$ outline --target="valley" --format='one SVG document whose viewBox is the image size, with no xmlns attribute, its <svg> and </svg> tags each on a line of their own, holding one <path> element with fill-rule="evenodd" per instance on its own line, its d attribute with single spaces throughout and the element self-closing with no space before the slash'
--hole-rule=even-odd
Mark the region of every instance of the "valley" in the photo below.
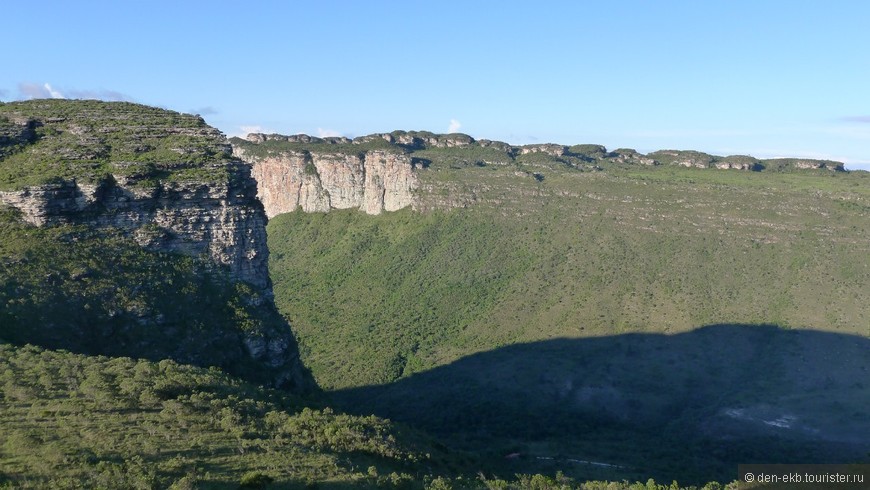
<svg viewBox="0 0 870 490">
<path fill-rule="evenodd" d="M 646 488 L 649 479 L 711 489 L 733 480 L 739 462 L 867 462 L 870 348 L 870 173 L 846 171 L 835 161 L 709 155 L 694 151 L 665 150 L 646 154 L 592 144 L 517 146 L 458 134 L 400 131 L 351 138 L 253 134 L 229 140 L 199 117 L 135 104 L 64 100 L 0 103 L 0 431 L 0 488 L 333 488 Z"/>
</svg>

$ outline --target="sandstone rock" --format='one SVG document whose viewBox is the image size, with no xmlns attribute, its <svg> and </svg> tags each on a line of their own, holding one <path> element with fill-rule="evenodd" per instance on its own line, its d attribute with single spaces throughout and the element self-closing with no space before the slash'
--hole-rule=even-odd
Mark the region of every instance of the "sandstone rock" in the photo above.
<svg viewBox="0 0 870 490">
<path fill-rule="evenodd" d="M 219 269 L 227 272 L 230 280 L 248 283 L 236 286 L 239 299 L 260 310 L 264 323 L 252 329 L 216 331 L 212 340 L 228 352 L 227 360 L 246 351 L 265 366 L 274 386 L 308 386 L 291 330 L 275 310 L 267 266 L 266 215 L 257 195 L 257 183 L 251 175 L 251 165 L 232 157 L 232 148 L 220 132 L 197 117 L 136 104 L 89 101 L 48 100 L 0 104 L 0 161 L 12 154 L 26 165 L 23 179 L 8 183 L 0 193 L 0 202 L 19 210 L 23 219 L 37 226 L 73 224 L 125 234 L 142 246 L 153 251 L 180 253 L 204 259 L 196 268 L 202 272 Z M 109 311 L 109 319 L 125 313 L 136 324 L 154 327 L 154 336 L 173 335 L 177 326 L 169 324 L 159 308 L 137 310 L 134 306 L 129 312 Z M 199 355 L 198 347 L 167 354 L 180 362 L 215 363 Z M 58 157 L 69 160 L 63 173 L 42 175 Z M 265 142 L 289 137 L 278 135 L 250 134 L 248 141 Z M 68 280 L 76 281 L 87 277 L 87 272 L 76 272 Z M 129 345 L 126 355 L 136 352 L 138 346 Z"/>
<path fill-rule="evenodd" d="M 729 156 L 715 162 L 714 164 L 715 168 L 720 169 L 754 170 L 757 170 L 759 165 L 758 160 L 751 156 L 735 155 L 733 156 Z"/>
<path fill-rule="evenodd" d="M 194 256 L 207 255 L 216 263 L 226 267 L 232 279 L 245 281 L 265 290 L 270 284 L 267 267 L 268 254 L 265 229 L 266 219 L 255 196 L 256 184 L 251 176 L 249 166 L 241 162 L 228 164 L 232 178 L 223 183 L 181 182 L 161 182 L 156 187 L 142 188 L 135 186 L 129 177 L 110 179 L 97 184 L 80 184 L 73 180 L 26 188 L 22 190 L 0 192 L 0 201 L 21 211 L 23 219 L 38 226 L 66 223 L 86 224 L 95 227 L 114 227 L 127 233 L 154 250 L 185 253 Z"/>
<path fill-rule="evenodd" d="M 649 158 L 633 149 L 621 148 L 623 149 L 617 149 L 609 153 L 607 157 L 621 163 L 648 165 L 656 165 L 657 163 L 653 158 Z"/>
<path fill-rule="evenodd" d="M 556 157 L 564 156 L 567 153 L 568 149 L 565 145 L 548 144 L 542 144 L 526 145 L 519 147 L 520 154 L 543 153 Z"/>
<path fill-rule="evenodd" d="M 352 154 L 327 152 L 286 151 L 276 155 L 262 157 L 250 154 L 237 146 L 234 154 L 253 163 L 253 175 L 258 187 L 258 195 L 269 217 L 301 208 L 304 212 L 326 212 L 332 209 L 359 209 L 369 214 L 378 214 L 384 211 L 394 211 L 413 204 L 415 191 L 419 186 L 414 164 L 408 155 L 389 151 L 373 150 Z"/>
<path fill-rule="evenodd" d="M 497 149 L 504 152 L 511 157 L 517 153 L 517 149 L 514 147 L 504 142 L 485 139 L 477 140 L 477 144 L 482 147 L 488 147 Z"/>
<path fill-rule="evenodd" d="M 791 163 L 794 168 L 801 169 L 825 169 L 833 171 L 844 171 L 844 166 L 838 162 L 832 162 L 817 160 L 798 159 L 791 162 Z"/>
<path fill-rule="evenodd" d="M 647 156 L 667 165 L 674 165 L 686 167 L 703 168 L 710 168 L 716 159 L 711 155 L 696 151 L 672 150 L 661 150 L 647 155 Z"/>
</svg>

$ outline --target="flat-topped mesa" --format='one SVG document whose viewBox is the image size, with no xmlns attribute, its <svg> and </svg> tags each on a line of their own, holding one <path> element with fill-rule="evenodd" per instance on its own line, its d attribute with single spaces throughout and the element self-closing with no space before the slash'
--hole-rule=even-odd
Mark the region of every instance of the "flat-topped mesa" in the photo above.
<svg viewBox="0 0 870 490">
<path fill-rule="evenodd" d="M 215 263 L 226 267 L 232 279 L 245 281 L 266 291 L 270 287 L 265 227 L 266 218 L 256 195 L 256 184 L 251 175 L 250 166 L 233 157 L 231 148 L 222 134 L 198 117 L 134 104 L 59 100 L 12 103 L 0 105 L 0 202 L 18 209 L 24 220 L 38 226 L 61 224 L 83 224 L 96 227 L 112 227 L 127 233 L 149 249 L 210 257 Z"/>
<path fill-rule="evenodd" d="M 741 155 L 734 155 L 723 157 L 696 151 L 678 150 L 660 150 L 646 155 L 647 159 L 651 159 L 657 164 L 699 168 L 733 169 L 756 171 L 822 170 L 841 172 L 845 170 L 844 163 L 824 160 L 787 158 L 759 159 L 751 156 Z"/>
<path fill-rule="evenodd" d="M 206 124 L 200 117 L 131 103 L 69 100 L 37 100 L 0 104 L 0 203 L 18 210 L 22 219 L 36 226 L 74 225 L 108 235 L 119 233 L 151 251 L 179 253 L 205 260 L 195 266 L 203 275 L 212 270 L 224 271 L 230 282 L 244 281 L 254 288 L 237 287 L 239 298 L 263 317 L 240 330 L 212 332 L 227 339 L 223 359 L 235 359 L 244 364 L 245 353 L 268 372 L 274 385 L 301 385 L 304 378 L 292 332 L 284 321 L 274 319 L 266 233 L 267 217 L 259 200 L 250 165 L 233 156 L 231 147 L 222 133 Z M 139 323 L 154 325 L 154 339 L 162 336 L 161 314 L 142 316 L 133 310 L 120 312 L 117 318 L 132 318 L 123 328 L 132 328 Z M 197 359 L 204 363 L 219 361 L 201 358 L 199 353 L 180 349 L 171 355 L 183 360 Z M 121 345 L 117 351 L 134 356 L 140 345 Z M 142 342 L 158 342 L 149 337 Z"/>
<path fill-rule="evenodd" d="M 407 152 L 378 135 L 364 141 L 345 142 L 336 138 L 331 142 L 302 135 L 284 137 L 249 135 L 245 143 L 235 138 L 233 147 L 234 155 L 254 165 L 252 174 L 257 183 L 258 195 L 269 217 L 301 208 L 304 212 L 327 212 L 333 209 L 358 209 L 366 213 L 375 215 L 385 211 L 395 211 L 412 205 L 419 185 L 415 164 Z M 302 148 L 296 143 L 322 143 L 314 147 Z"/>
</svg>

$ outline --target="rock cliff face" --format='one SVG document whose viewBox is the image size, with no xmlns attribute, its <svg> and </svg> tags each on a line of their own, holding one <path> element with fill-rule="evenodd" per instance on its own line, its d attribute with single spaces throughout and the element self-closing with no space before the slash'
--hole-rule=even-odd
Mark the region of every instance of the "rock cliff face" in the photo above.
<svg viewBox="0 0 870 490">
<path fill-rule="evenodd" d="M 94 325 L 94 331 L 150 329 L 150 337 L 137 346 L 108 347 L 111 354 L 137 355 L 137 349 L 153 353 L 161 335 L 176 335 L 179 330 L 192 329 L 186 344 L 195 345 L 194 339 L 221 339 L 225 344 L 221 360 L 205 358 L 191 346 L 165 355 L 182 361 L 202 364 L 243 362 L 233 352 L 248 356 L 270 373 L 272 385 L 297 386 L 307 385 L 292 332 L 273 306 L 265 227 L 268 219 L 257 196 L 257 184 L 251 174 L 251 165 L 233 157 L 231 148 L 222 134 L 197 117 L 134 104 L 52 100 L 0 104 L 0 203 L 18 210 L 23 220 L 39 227 L 70 225 L 95 232 L 125 236 L 151 251 L 183 254 L 204 260 L 197 266 L 203 279 L 216 269 L 222 270 L 221 284 L 241 281 L 254 287 L 238 287 L 238 304 L 232 308 L 244 321 L 221 318 L 220 325 L 191 327 L 199 321 L 182 318 L 177 312 L 163 316 L 160 304 L 146 305 L 151 314 L 142 316 L 139 305 L 107 315 L 105 328 Z M 43 327 L 67 336 L 71 346 L 84 341 L 74 323 L 53 322 Z M 82 303 L 101 304 L 102 297 L 84 298 Z M 185 293 L 197 302 L 199 291 Z M 171 316 L 176 325 L 165 324 Z"/>
<path fill-rule="evenodd" d="M 408 155 L 391 151 L 375 150 L 360 151 L 356 153 L 330 152 L 328 146 L 321 152 L 313 152 L 306 150 L 288 150 L 269 155 L 257 155 L 245 148 L 234 146 L 235 155 L 253 164 L 253 176 L 257 182 L 259 196 L 269 217 L 301 208 L 304 212 L 326 212 L 332 209 L 360 209 L 366 213 L 375 215 L 385 211 L 394 211 L 412 205 L 414 201 L 414 195 L 419 186 L 414 164 Z"/>
<path fill-rule="evenodd" d="M 327 212 L 332 209 L 358 209 L 372 215 L 409 206 L 420 212 L 431 209 L 469 206 L 477 201 L 477 189 L 489 186 L 486 182 L 469 183 L 461 179 L 434 178 L 440 173 L 470 167 L 516 166 L 515 176 L 522 178 L 529 176 L 540 182 L 547 177 L 541 171 L 554 168 L 569 168 L 581 171 L 601 171 L 614 165 L 677 166 L 705 169 L 732 169 L 748 171 L 784 171 L 820 169 L 844 171 L 843 164 L 836 162 L 789 159 L 761 160 L 744 155 L 718 156 L 696 151 L 665 150 L 644 154 L 625 148 L 608 151 L 604 146 L 592 144 L 564 145 L 548 143 L 517 146 L 485 139 L 477 140 L 465 134 L 437 134 L 425 131 L 400 131 L 377 133 L 354 138 L 340 137 L 319 138 L 303 134 L 290 135 L 251 133 L 245 139 L 235 138 L 231 140 L 234 156 L 253 164 L 253 175 L 258 184 L 258 195 L 269 217 L 301 208 L 304 212 Z M 509 200 L 512 191 L 506 190 L 506 195 Z"/>
<path fill-rule="evenodd" d="M 0 192 L 0 201 L 21 211 L 24 220 L 39 226 L 63 224 L 86 224 L 93 227 L 112 227 L 126 232 L 142 245 L 151 250 L 181 253 L 193 256 L 208 256 L 215 263 L 226 267 L 232 279 L 248 282 L 262 289 L 268 289 L 270 285 L 267 266 L 268 256 L 265 227 L 266 221 L 261 204 L 255 199 L 256 185 L 250 174 L 250 167 L 240 162 L 231 162 L 226 165 L 231 178 L 224 182 L 159 182 L 152 186 L 143 187 L 128 177 L 112 176 L 97 184 L 78 184 L 75 179 L 29 187 L 20 190 Z"/>
</svg>

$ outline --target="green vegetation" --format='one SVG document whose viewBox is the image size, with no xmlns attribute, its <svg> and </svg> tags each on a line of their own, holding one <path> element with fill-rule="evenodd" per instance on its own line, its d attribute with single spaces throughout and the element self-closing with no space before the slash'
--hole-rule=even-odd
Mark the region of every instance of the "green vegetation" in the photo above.
<svg viewBox="0 0 870 490">
<path fill-rule="evenodd" d="M 654 159 L 659 162 L 666 165 L 676 165 L 682 162 L 690 162 L 690 166 L 710 167 L 716 161 L 716 157 L 702 152 L 682 150 L 661 150 L 648 154 L 647 156 Z"/>
<path fill-rule="evenodd" d="M 313 401 L 244 383 L 215 369 L 194 368 L 167 360 L 156 362 L 120 357 L 87 356 L 29 346 L 17 347 L 0 342 L 0 461 L 0 488 L 20 489 L 65 488 L 207 489 L 250 488 L 298 489 L 325 486 L 332 488 L 477 489 L 604 489 L 633 490 L 690 488 L 681 486 L 599 481 L 577 482 L 559 472 L 553 478 L 540 474 L 519 474 L 507 480 L 474 471 L 479 463 L 465 453 L 449 450 L 421 433 L 377 417 L 342 415 Z M 722 489 L 719 484 L 708 484 L 704 489 Z"/>
<path fill-rule="evenodd" d="M 581 479 L 643 479 L 646 475 L 699 482 L 714 477 L 732 479 L 732 465 L 742 457 L 815 461 L 836 454 L 845 458 L 864 456 L 867 445 L 836 449 L 838 443 L 796 439 L 785 433 L 768 434 L 748 441 L 745 447 L 724 446 L 706 431 L 723 430 L 719 411 L 730 408 L 762 411 L 765 404 L 787 414 L 791 410 L 833 432 L 868 433 L 856 417 L 870 400 L 866 384 L 810 392 L 805 398 L 786 373 L 821 373 L 826 378 L 851 382 L 863 373 L 814 356 L 814 350 L 836 353 L 844 364 L 867 367 L 866 345 L 855 342 L 870 337 L 870 177 L 867 173 L 793 172 L 791 174 L 608 164 L 603 172 L 579 172 L 559 162 L 535 167 L 540 180 L 511 166 L 433 166 L 419 174 L 423 185 L 433 190 L 420 198 L 423 209 L 470 202 L 469 208 L 420 214 L 407 210 L 370 217 L 350 210 L 324 214 L 289 213 L 272 219 L 269 225 L 270 267 L 278 306 L 294 326 L 304 363 L 343 409 L 392 417 L 446 436 L 452 443 L 485 455 L 496 466 L 506 453 L 530 454 L 521 472 L 553 473 L 556 469 Z M 602 461 L 627 468 L 596 474 L 565 462 L 568 459 Z M 835 340 L 804 343 L 786 334 L 803 328 L 831 333 Z M 709 337 L 689 334 L 703 325 L 742 324 L 748 326 Z M 755 325 L 778 325 L 784 334 L 754 342 Z M 537 456 L 559 460 L 563 463 L 540 464 Z M 686 454 L 704 454 L 704 458 L 686 461 Z M 750 345 L 765 345 L 769 350 L 756 352 Z M 865 345 L 854 352 L 843 345 Z M 752 435 L 738 431 L 736 441 Z"/>
<path fill-rule="evenodd" d="M 60 179 L 94 183 L 107 178 L 110 174 L 136 177 L 146 182 L 156 180 L 198 180 L 208 182 L 223 182 L 228 176 L 225 166 L 232 158 L 230 149 L 220 132 L 209 126 L 199 117 L 131 103 L 63 100 L 52 99 L 7 103 L 0 106 L 0 188 L 6 190 L 47 183 Z"/>
<path fill-rule="evenodd" d="M 584 156 L 591 159 L 602 159 L 608 157 L 608 152 L 604 146 L 595 144 L 579 144 L 568 147 L 569 154 Z"/>
<path fill-rule="evenodd" d="M 370 217 L 354 211 L 280 215 L 269 223 L 270 266 L 279 313 L 264 292 L 232 281 L 207 259 L 146 251 L 136 241 L 164 232 L 151 224 L 133 234 L 72 224 L 40 228 L 24 224 L 15 210 L 0 209 L 0 488 L 273 488 L 676 489 L 653 481 L 732 480 L 737 462 L 834 462 L 867 460 L 870 326 L 870 174 L 804 170 L 799 167 L 837 168 L 835 162 L 761 161 L 745 156 L 718 157 L 695 152 L 656 152 L 659 168 L 642 167 L 636 154 L 615 155 L 599 145 L 574 145 L 563 155 L 526 153 L 498 142 L 475 143 L 469 136 L 398 131 L 354 140 L 233 141 L 252 156 L 298 151 L 358 154 L 371 149 L 407 153 L 421 164 L 419 208 Z M 51 100 L 0 104 L 0 190 L 64 180 L 94 183 L 108 178 L 148 187 L 171 181 L 227 182 L 234 161 L 224 137 L 197 117 L 128 103 Z M 266 389 L 287 366 L 270 367 L 252 359 L 245 341 L 263 336 L 291 341 L 284 315 L 294 326 L 304 361 L 326 394 Z M 761 172 L 681 168 L 684 161 L 745 165 Z M 310 385 L 303 373 L 285 383 L 290 390 Z"/>
<path fill-rule="evenodd" d="M 292 213 L 275 217 L 269 225 L 271 268 L 279 308 L 296 322 L 295 331 L 307 353 L 305 364 L 318 373 L 318 383 L 327 388 L 392 381 L 405 374 L 432 367 L 433 350 L 446 345 L 466 345 L 467 329 L 474 321 L 486 321 L 486 315 L 497 306 L 496 300 L 511 282 L 521 280 L 530 260 L 502 236 L 502 230 L 460 213 L 437 213 L 421 215 L 405 210 L 373 219 L 354 212 L 319 214 Z"/>
<path fill-rule="evenodd" d="M 209 262 L 180 255 L 146 251 L 131 239 L 109 229 L 98 231 L 82 226 L 70 225 L 40 228 L 20 222 L 15 211 L 0 207 L 0 326 L 0 339 L 21 344 L 29 343 L 93 354 L 136 356 L 158 360 L 169 357 L 185 362 L 207 366 L 218 366 L 253 380 L 265 380 L 273 373 L 251 358 L 243 347 L 242 336 L 262 332 L 287 332 L 286 324 L 273 308 L 262 305 L 261 293 L 244 284 L 230 282 L 223 272 Z"/>
<path fill-rule="evenodd" d="M 405 150 L 390 143 L 381 138 L 372 138 L 368 141 L 355 143 L 328 143 L 318 142 L 314 143 L 292 142 L 277 140 L 269 140 L 259 143 L 253 143 L 241 138 L 234 137 L 229 140 L 231 144 L 242 149 L 246 154 L 254 157 L 263 158 L 289 152 L 336 153 L 350 155 L 356 155 L 375 150 L 402 154 Z"/>
<path fill-rule="evenodd" d="M 644 156 L 631 149 L 617 149 L 610 153 L 603 145 L 579 144 L 567 147 L 555 144 L 528 145 L 524 147 L 515 147 L 503 142 L 484 140 L 477 141 L 465 134 L 437 134 L 426 131 L 394 131 L 390 133 L 376 134 L 355 138 L 352 143 L 348 139 L 310 137 L 306 135 L 284 136 L 275 134 L 260 136 L 262 141 L 254 142 L 239 138 L 229 139 L 232 144 L 254 159 L 274 156 L 288 152 L 330 153 L 360 155 L 367 151 L 374 150 L 408 154 L 423 166 L 435 169 L 457 169 L 467 166 L 478 166 L 515 164 L 520 167 L 563 166 L 576 169 L 599 170 L 603 167 L 621 166 L 640 163 L 639 158 L 646 164 L 708 168 L 725 163 L 743 170 L 784 172 L 821 170 L 826 171 L 843 171 L 843 165 L 838 162 L 806 159 L 778 159 L 760 160 L 750 156 L 736 155 L 723 157 L 690 150 L 660 150 Z"/>
<path fill-rule="evenodd" d="M 385 382 L 477 352 L 509 344 L 559 337 L 585 337 L 630 332 L 682 332 L 713 323 L 773 324 L 866 335 L 870 313 L 870 272 L 865 264 L 868 251 L 867 180 L 862 174 L 821 177 L 670 168 L 590 173 L 555 170 L 544 172 L 544 182 L 513 174 L 512 169 L 468 168 L 462 170 L 462 184 L 478 193 L 475 207 L 421 215 L 407 210 L 373 217 L 350 211 L 315 214 L 293 213 L 275 217 L 269 224 L 270 265 L 278 307 L 290 319 L 304 348 L 305 360 L 322 386 L 329 389 Z M 421 173 L 444 187 L 452 184 L 449 172 Z"/>
<path fill-rule="evenodd" d="M 513 156 L 506 152 L 498 148 L 490 147 L 483 147 L 475 145 L 456 147 L 446 148 L 430 148 L 413 152 L 413 157 L 421 159 L 439 166 L 454 167 L 460 167 L 472 165 L 484 166 L 487 165 L 512 164 L 514 160 Z"/>
<path fill-rule="evenodd" d="M 386 475 L 384 481 L 422 479 L 418 472 L 425 468 L 438 467 L 444 455 L 419 436 L 376 417 L 357 417 L 333 413 L 329 408 L 307 408 L 310 404 L 283 393 L 248 385 L 213 369 L 196 368 L 165 360 L 156 362 L 126 358 L 92 357 L 28 346 L 19 348 L 0 343 L 0 452 L 0 488 L 207 488 L 230 488 L 241 483 L 243 488 L 272 488 L 300 488 L 320 482 L 365 487 L 378 485 L 378 474 Z"/>
</svg>

